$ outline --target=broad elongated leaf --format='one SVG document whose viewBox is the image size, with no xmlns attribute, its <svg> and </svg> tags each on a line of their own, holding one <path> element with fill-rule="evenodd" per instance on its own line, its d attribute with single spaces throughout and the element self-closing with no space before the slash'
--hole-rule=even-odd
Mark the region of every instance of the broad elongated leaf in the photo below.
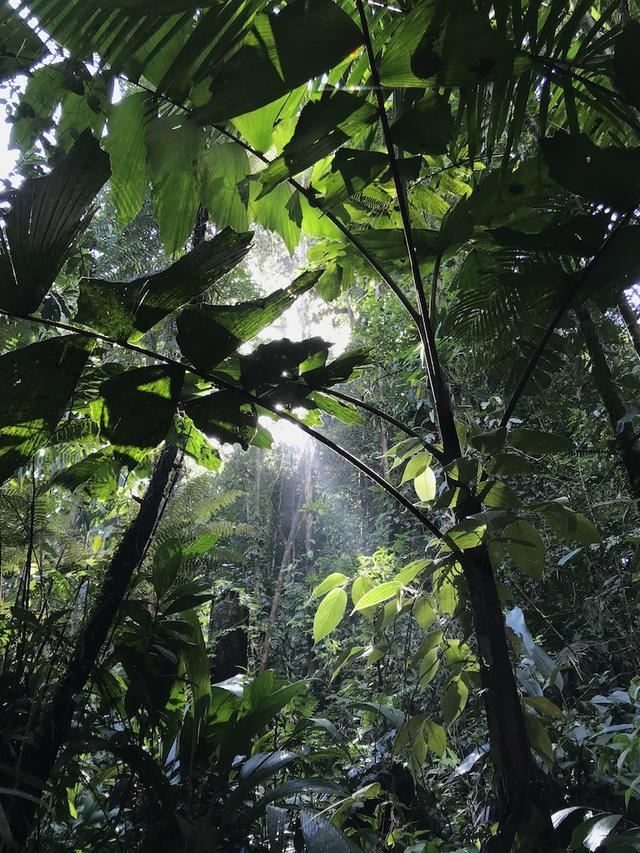
<svg viewBox="0 0 640 853">
<path fill-rule="evenodd" d="M 210 370 L 234 352 L 240 344 L 250 340 L 264 328 L 269 325 L 291 306 L 297 297 L 314 286 L 323 271 L 311 271 L 302 274 L 287 288 L 278 290 L 261 300 L 254 300 L 234 305 L 202 306 L 186 309 L 179 317 L 177 323 L 178 331 L 177 340 L 182 352 L 197 369 Z"/>
<path fill-rule="evenodd" d="M 147 448 L 156 446 L 165 438 L 171 426 L 182 387 L 184 370 L 163 365 L 138 368 L 121 373 L 103 382 L 100 388 L 100 398 L 91 406 L 92 414 L 100 426 L 101 432 L 111 443 L 118 446 Z"/>
<path fill-rule="evenodd" d="M 314 618 L 313 627 L 313 635 L 314 641 L 316 644 L 334 630 L 341 621 L 346 609 L 347 601 L 347 593 L 341 587 L 337 587 L 330 590 L 325 596 L 318 607 Z"/>
<path fill-rule="evenodd" d="M 148 190 L 149 172 L 145 142 L 145 133 L 146 127 L 152 116 L 152 103 L 147 93 L 140 92 L 130 94 L 112 107 L 108 121 L 108 135 L 103 143 L 110 157 L 111 167 L 111 186 L 113 197 L 118 213 L 118 224 L 123 227 L 134 218 L 141 208 Z"/>
<path fill-rule="evenodd" d="M 544 558 L 545 550 L 541 536 L 533 525 L 523 518 L 506 526 L 503 532 L 504 545 L 507 552 L 511 557 L 516 565 L 532 578 L 538 580 L 542 578 L 544 567 Z"/>
<path fill-rule="evenodd" d="M 78 336 L 65 336 L 39 342 L 0 356 L 0 393 L 3 403 L 0 415 L 0 482 L 4 482 L 15 470 L 26 462 L 40 448 L 46 445 L 65 412 L 89 355 L 91 345 L 84 339 Z"/>
<path fill-rule="evenodd" d="M 438 154 L 445 153 L 453 132 L 453 120 L 447 98 L 437 94 L 430 92 L 400 116 L 391 129 L 395 144 L 400 148 L 415 154 L 423 153 L 432 154 Z"/>
<path fill-rule="evenodd" d="M 321 337 L 316 337 L 306 340 L 293 342 L 286 338 L 258 346 L 250 355 L 240 357 L 240 369 L 241 377 L 244 387 L 253 389 L 276 382 L 281 382 L 283 377 L 295 376 L 301 364 L 317 353 L 322 353 L 326 356 L 328 345 Z"/>
<path fill-rule="evenodd" d="M 76 318 L 78 322 L 121 340 L 126 340 L 138 333 L 146 332 L 169 314 L 204 292 L 216 281 L 235 267 L 247 253 L 252 239 L 252 232 L 237 233 L 227 227 L 211 240 L 202 243 L 165 270 L 127 282 L 113 282 L 83 278 L 80 283 L 80 293 Z"/>
<path fill-rule="evenodd" d="M 342 832 L 331 824 L 324 815 L 303 808 L 301 812 L 301 823 L 303 836 L 309 853 L 360 853 L 360 848 Z"/>
<path fill-rule="evenodd" d="M 543 155 L 551 176 L 557 183 L 571 192 L 595 203 L 607 204 L 624 211 L 636 204 L 640 198 L 640 148 L 599 147 L 586 134 L 570 135 L 562 131 L 541 142 Z"/>
<path fill-rule="evenodd" d="M 207 123 L 219 123 L 252 111 L 279 98 L 314 77 L 328 70 L 347 56 L 362 42 L 361 33 L 348 15 L 331 0 L 295 0 L 277 12 L 263 13 L 256 17 L 254 28 L 242 47 L 217 71 L 210 86 L 212 97 L 210 102 L 197 111 L 195 118 Z"/>
<path fill-rule="evenodd" d="M 370 151 L 361 151 L 346 147 L 338 149 L 331 162 L 330 172 L 323 177 L 320 182 L 324 193 L 323 202 L 323 209 L 330 209 L 365 189 L 370 184 L 389 166 L 388 156 L 380 152 Z"/>
<path fill-rule="evenodd" d="M 241 188 L 241 182 L 250 174 L 250 165 L 246 152 L 237 143 L 228 143 L 213 146 L 203 153 L 198 164 L 200 175 L 200 202 L 208 210 L 210 219 L 219 228 L 230 226 L 240 232 L 248 227 L 248 187 Z"/>
<path fill-rule="evenodd" d="M 205 141 L 204 133 L 197 125 L 180 121 L 172 116 L 165 116 L 148 123 L 146 127 L 146 140 L 149 166 L 153 188 L 154 211 L 159 224 L 162 241 L 169 254 L 179 251 L 184 245 L 192 229 L 199 203 L 197 172 L 197 161 Z"/>
<path fill-rule="evenodd" d="M 347 576 L 339 572 L 332 573 L 313 589 L 310 597 L 314 598 L 324 594 L 337 587 L 341 587 L 347 584 L 349 580 Z"/>
<path fill-rule="evenodd" d="M 46 52 L 46 47 L 25 20 L 15 14 L 6 1 L 0 5 L 0 81 L 4 81 L 26 71 L 40 60 Z"/>
<path fill-rule="evenodd" d="M 308 103 L 303 109 L 298 120 L 293 137 L 285 146 L 281 155 L 271 163 L 261 175 L 262 195 L 266 195 L 285 179 L 302 171 L 328 155 L 354 135 L 363 130 L 376 119 L 376 111 L 371 105 L 358 96 L 339 90 L 333 93 L 327 93 L 319 100 Z"/>
<path fill-rule="evenodd" d="M 118 477 L 123 464 L 123 457 L 102 450 L 93 453 L 76 463 L 54 475 L 50 482 L 51 486 L 61 485 L 73 491 L 80 490 L 96 498 L 108 499 L 117 491 Z"/>
<path fill-rule="evenodd" d="M 5 196 L 9 209 L 0 225 L 0 308 L 18 315 L 30 314 L 38 308 L 63 265 L 74 242 L 87 227 L 91 217 L 87 213 L 87 209 L 109 176 L 108 158 L 100 149 L 96 140 L 88 133 L 84 133 L 67 154 L 60 158 L 50 173 L 42 177 L 26 179 L 22 185 Z"/>
<path fill-rule="evenodd" d="M 467 686 L 460 676 L 456 676 L 449 684 L 445 690 L 441 700 L 441 705 L 443 717 L 445 724 L 449 725 L 457 719 L 465 708 L 468 698 L 469 691 Z"/>
<path fill-rule="evenodd" d="M 257 415 L 254 407 L 246 402 L 242 395 L 232 391 L 221 391 L 188 401 L 185 405 L 185 410 L 199 430 L 223 443 L 238 443 L 246 450 L 256 434 L 257 426 Z"/>
</svg>

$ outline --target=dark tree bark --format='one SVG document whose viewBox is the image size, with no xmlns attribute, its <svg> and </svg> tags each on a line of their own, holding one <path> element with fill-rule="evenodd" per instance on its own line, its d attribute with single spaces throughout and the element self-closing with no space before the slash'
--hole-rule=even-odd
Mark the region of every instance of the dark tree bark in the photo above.
<svg viewBox="0 0 640 853">
<path fill-rule="evenodd" d="M 23 796 L 2 795 L 0 799 L 7 815 L 13 837 L 18 849 L 22 849 L 32 830 L 39 801 L 45 789 L 60 750 L 69 738 L 77 699 L 92 673 L 124 598 L 133 574 L 143 559 L 152 536 L 176 459 L 177 448 L 168 444 L 161 452 L 138 512 L 126 531 L 109 564 L 95 608 L 77 642 L 74 653 L 56 687 L 48 711 L 31 745 L 24 752 L 13 783 Z"/>
<path fill-rule="evenodd" d="M 618 302 L 618 307 L 631 341 L 638 356 L 640 359 L 640 326 L 637 314 L 630 302 L 626 294 L 622 293 Z"/>
<path fill-rule="evenodd" d="M 228 590 L 213 604 L 209 630 L 209 642 L 214 648 L 212 667 L 212 678 L 214 682 L 222 681 L 237 675 L 246 670 L 248 662 L 248 638 L 247 631 L 249 619 L 249 609 L 241 603 L 239 593 L 235 590 Z"/>
<path fill-rule="evenodd" d="M 587 307 L 583 305 L 575 310 L 591 363 L 592 378 L 606 409 L 614 436 L 614 440 L 629 481 L 630 488 L 635 498 L 640 500 L 640 447 L 632 425 L 625 418 L 627 408 L 617 388 L 607 361 L 605 352 L 592 317 Z"/>
</svg>

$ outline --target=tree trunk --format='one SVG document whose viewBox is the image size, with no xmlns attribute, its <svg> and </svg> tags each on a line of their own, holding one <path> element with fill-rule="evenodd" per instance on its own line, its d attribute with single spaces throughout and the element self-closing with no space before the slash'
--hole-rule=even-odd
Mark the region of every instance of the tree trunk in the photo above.
<svg viewBox="0 0 640 853">
<path fill-rule="evenodd" d="M 301 510 L 304 503 L 304 491 L 297 505 L 292 514 L 290 529 L 284 548 L 275 588 L 268 622 L 263 643 L 261 657 L 260 672 L 264 672 L 268 663 L 272 637 L 278 613 L 285 577 L 291 562 L 295 540 L 303 517 Z"/>
<path fill-rule="evenodd" d="M 47 784 L 59 751 L 69 737 L 77 697 L 87 683 L 114 622 L 128 588 L 132 575 L 143 559 L 152 536 L 177 455 L 177 447 L 166 445 L 159 457 L 137 515 L 127 529 L 112 558 L 93 612 L 84 630 L 78 638 L 74 653 L 57 685 L 46 717 L 31 747 L 25 751 L 21 764 L 17 769 L 13 783 L 26 797 L 5 795 L 1 798 L 16 846 L 21 850 L 30 835 L 39 801 Z"/>
<path fill-rule="evenodd" d="M 626 294 L 623 292 L 620 296 L 618 307 L 631 341 L 638 356 L 640 359 L 640 326 L 637 315 Z"/>
<path fill-rule="evenodd" d="M 240 602 L 240 596 L 237 590 L 227 590 L 212 606 L 209 628 L 208 645 L 214 649 L 212 671 L 212 678 L 214 682 L 224 681 L 246 670 L 248 662 L 248 637 L 249 609 Z"/>
<path fill-rule="evenodd" d="M 632 493 L 636 499 L 640 499 L 640 448 L 632 424 L 625 420 L 627 408 L 619 393 L 612 376 L 601 341 L 591 315 L 587 307 L 583 305 L 575 310 L 591 363 L 592 378 L 606 409 L 614 436 L 615 443 L 627 475 Z"/>
</svg>

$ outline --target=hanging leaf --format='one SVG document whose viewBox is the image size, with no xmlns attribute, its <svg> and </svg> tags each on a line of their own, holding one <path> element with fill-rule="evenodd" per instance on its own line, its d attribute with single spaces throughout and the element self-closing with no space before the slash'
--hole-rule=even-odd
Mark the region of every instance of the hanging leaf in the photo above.
<svg viewBox="0 0 640 853">
<path fill-rule="evenodd" d="M 534 580 L 541 580 L 543 575 L 545 550 L 541 536 L 533 525 L 524 519 L 520 519 L 505 526 L 503 533 L 503 541 L 505 549 L 516 565 Z"/>
<path fill-rule="evenodd" d="M 355 150 L 351 148 L 343 147 L 337 151 L 331 161 L 330 171 L 322 177 L 318 183 L 324 194 L 322 205 L 323 209 L 330 209 L 365 189 L 390 166 L 387 155 L 380 152 Z M 314 180 L 314 188 L 317 186 Z"/>
<path fill-rule="evenodd" d="M 92 135 L 88 132 L 81 135 L 68 153 L 60 158 L 49 174 L 38 178 L 27 178 L 18 189 L 11 190 L 5 196 L 9 209 L 0 222 L 0 308 L 17 315 L 29 314 L 38 308 L 66 260 L 74 243 L 87 227 L 91 218 L 87 209 L 109 176 L 108 159 Z"/>
<path fill-rule="evenodd" d="M 508 434 L 509 443 L 514 447 L 519 450 L 534 454 L 552 454 L 572 451 L 573 447 L 571 442 L 567 437 L 557 433 L 525 429 L 513 429 Z"/>
<path fill-rule="evenodd" d="M 262 189 L 258 198 L 269 193 L 280 183 L 288 177 L 298 174 L 328 155 L 351 137 L 360 132 L 376 120 L 376 110 L 362 98 L 341 90 L 324 93 L 320 100 L 312 101 L 305 105 L 299 117 L 293 137 L 284 147 L 282 154 L 270 163 L 260 176 Z"/>
<path fill-rule="evenodd" d="M 100 398 L 91 405 L 92 416 L 99 423 L 101 432 L 114 446 L 153 448 L 165 438 L 171 426 L 182 387 L 184 371 L 167 365 L 156 365 L 129 370 L 118 374 L 102 383 L 99 390 Z"/>
<path fill-rule="evenodd" d="M 437 487 L 435 475 L 432 469 L 428 467 L 414 478 L 414 487 L 417 495 L 420 501 L 427 502 L 432 501 L 435 497 L 437 493 Z"/>
<path fill-rule="evenodd" d="M 139 337 L 167 316 L 206 291 L 218 280 L 237 266 L 247 253 L 253 236 L 253 232 L 237 233 L 227 227 L 211 240 L 203 242 L 165 270 L 138 278 L 128 282 L 110 282 L 97 279 L 81 278 L 76 321 L 119 340 Z"/>
<path fill-rule="evenodd" d="M 152 117 L 152 103 L 148 93 L 138 92 L 129 95 L 111 107 L 108 122 L 108 134 L 104 142 L 104 147 L 109 154 L 111 165 L 111 189 L 118 216 L 118 225 L 123 229 L 139 212 L 147 194 L 149 182 L 149 172 L 145 140 L 145 129 Z"/>
<path fill-rule="evenodd" d="M 343 588 L 333 588 L 325 596 L 318 607 L 314 618 L 313 627 L 313 632 L 314 644 L 319 642 L 335 629 L 342 619 L 347 606 L 347 594 Z"/>
<path fill-rule="evenodd" d="M 88 456 L 54 475 L 50 481 L 48 486 L 63 486 L 73 491 L 80 490 L 95 498 L 106 500 L 112 497 L 117 490 L 120 471 L 124 461 L 122 457 L 104 450 L 100 450 Z"/>
<path fill-rule="evenodd" d="M 175 419 L 172 431 L 169 433 L 168 440 L 183 449 L 185 454 L 191 458 L 194 462 L 209 471 L 218 471 L 222 463 L 219 454 L 206 437 L 195 425 L 190 418 L 183 416 Z"/>
<path fill-rule="evenodd" d="M 452 136 L 454 128 L 453 119 L 447 98 L 432 92 L 427 92 L 421 99 L 395 121 L 391 128 L 394 143 L 400 148 L 414 154 L 440 154 L 445 153 Z"/>
<path fill-rule="evenodd" d="M 243 385 L 246 389 L 255 389 L 273 383 L 281 383 L 283 379 L 293 378 L 297 376 L 300 365 L 316 354 L 321 353 L 326 355 L 329 346 L 321 337 L 315 337 L 301 341 L 291 341 L 287 338 L 260 345 L 251 353 L 245 356 L 240 356 L 240 373 Z"/>
<path fill-rule="evenodd" d="M 17 468 L 25 464 L 37 450 L 46 445 L 66 411 L 90 352 L 91 344 L 79 336 L 71 335 L 41 341 L 0 356 L 0 395 L 3 401 L 0 417 L 0 482 L 4 482 Z"/>
<path fill-rule="evenodd" d="M 254 438 L 257 428 L 257 416 L 254 406 L 247 402 L 240 393 L 232 391 L 221 391 L 188 401 L 185 405 L 185 409 L 188 415 L 202 432 L 214 438 L 223 443 L 238 443 L 246 450 Z"/>
<path fill-rule="evenodd" d="M 310 598 L 314 598 L 324 594 L 337 587 L 341 587 L 347 584 L 349 580 L 347 576 L 339 572 L 332 573 L 313 589 Z"/>
<path fill-rule="evenodd" d="M 402 587 L 402 582 L 395 580 L 393 581 L 385 582 L 374 587 L 360 596 L 354 604 L 353 612 L 363 611 L 369 608 L 395 597 Z"/>
<path fill-rule="evenodd" d="M 558 502 L 551 501 L 533 507 L 542 513 L 554 531 L 569 542 L 577 542 L 583 544 L 595 544 L 601 541 L 601 537 L 595 525 L 585 516 Z"/>
<path fill-rule="evenodd" d="M 259 14 L 255 20 L 254 28 L 244 45 L 217 70 L 210 85 L 212 100 L 196 111 L 196 119 L 208 123 L 219 123 L 252 111 L 281 97 L 288 92 L 328 70 L 350 54 L 362 41 L 361 33 L 349 16 L 330 0 L 296 0 L 275 12 Z"/>
<path fill-rule="evenodd" d="M 467 703 L 469 691 L 461 676 L 457 676 L 449 682 L 441 698 L 441 707 L 444 721 L 447 726 L 454 722 L 460 715 L 464 709 Z"/>
<path fill-rule="evenodd" d="M 246 153 L 242 147 L 234 142 L 214 145 L 202 153 L 198 163 L 200 178 L 200 202 L 208 211 L 210 220 L 219 228 L 230 226 L 239 232 L 248 229 L 248 188 L 243 183 L 250 173 L 250 164 Z"/>
<path fill-rule="evenodd" d="M 321 274 L 321 270 L 304 272 L 288 288 L 277 290 L 265 298 L 232 305 L 207 305 L 187 308 L 177 319 L 177 341 L 183 354 L 199 370 L 210 370 L 234 352 L 243 343 L 250 340 L 291 306 L 297 297 L 314 286 Z"/>
<path fill-rule="evenodd" d="M 599 147 L 586 134 L 574 135 L 561 131 L 541 142 L 542 153 L 551 177 L 565 189 L 590 201 L 613 206 L 616 210 L 625 210 L 635 205 L 640 198 L 640 148 Z"/>
<path fill-rule="evenodd" d="M 147 124 L 145 134 L 149 168 L 152 182 L 154 211 L 160 227 L 160 236 L 168 254 L 173 254 L 181 250 L 192 231 L 199 204 L 199 192 L 197 176 L 197 165 L 199 156 L 204 146 L 205 136 L 201 128 L 178 117 L 169 115 L 155 119 Z"/>
</svg>

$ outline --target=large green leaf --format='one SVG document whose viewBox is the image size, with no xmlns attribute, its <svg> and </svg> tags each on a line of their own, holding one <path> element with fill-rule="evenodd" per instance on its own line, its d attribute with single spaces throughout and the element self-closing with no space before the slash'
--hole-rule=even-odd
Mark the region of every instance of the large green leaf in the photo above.
<svg viewBox="0 0 640 853">
<path fill-rule="evenodd" d="M 89 455 L 79 461 L 55 474 L 50 481 L 49 486 L 63 486 L 73 491 L 80 490 L 93 497 L 105 500 L 113 496 L 118 486 L 118 477 L 124 461 L 122 457 L 107 450 L 100 450 Z"/>
<path fill-rule="evenodd" d="M 340 830 L 331 824 L 325 815 L 304 808 L 301 812 L 301 826 L 307 850 L 311 853 L 360 853 L 361 849 Z"/>
<path fill-rule="evenodd" d="M 153 188 L 154 211 L 159 224 L 161 237 L 167 251 L 171 254 L 182 249 L 192 230 L 199 203 L 199 192 L 197 176 L 197 162 L 205 140 L 204 133 L 198 126 L 179 117 L 169 115 L 150 121 L 146 127 L 146 141 L 149 165 Z"/>
<path fill-rule="evenodd" d="M 314 619 L 313 626 L 313 633 L 314 643 L 318 643 L 334 630 L 343 618 L 346 609 L 347 601 L 347 593 L 340 586 L 332 589 L 325 595 L 317 609 Z"/>
<path fill-rule="evenodd" d="M 0 81 L 4 81 L 26 71 L 42 58 L 46 52 L 46 47 L 26 21 L 17 15 L 10 7 L 8 2 L 1 2 L 0 7 Z"/>
<path fill-rule="evenodd" d="M 18 467 L 24 464 L 40 448 L 46 445 L 66 410 L 82 371 L 87 361 L 91 345 L 80 336 L 64 336 L 43 341 L 15 350 L 0 357 L 0 393 L 3 403 L 0 414 L 0 482 L 4 482 Z"/>
<path fill-rule="evenodd" d="M 190 401 L 185 404 L 185 410 L 199 430 L 223 443 L 238 443 L 246 450 L 256 434 L 257 426 L 257 415 L 254 407 L 246 402 L 245 398 L 239 393 L 232 391 L 220 391 Z"/>
<path fill-rule="evenodd" d="M 182 387 L 184 371 L 167 365 L 154 365 L 125 371 L 103 382 L 100 387 L 100 398 L 91 405 L 92 416 L 99 423 L 102 434 L 115 446 L 148 448 L 156 446 L 165 438 L 171 426 Z"/>
<path fill-rule="evenodd" d="M 248 226 L 248 186 L 241 185 L 250 172 L 250 164 L 246 153 L 242 147 L 235 143 L 225 143 L 212 146 L 202 154 L 199 161 L 200 181 L 200 202 L 208 211 L 210 220 L 219 228 L 230 226 L 237 230 L 245 230 Z"/>
<path fill-rule="evenodd" d="M 58 160 L 51 172 L 40 178 L 27 178 L 18 189 L 11 190 L 5 197 L 10 207 L 0 224 L 0 308 L 18 315 L 29 314 L 38 308 L 66 260 L 74 242 L 88 225 L 91 217 L 87 209 L 109 176 L 108 158 L 100 149 L 98 143 L 89 133 L 85 133 L 77 141 L 69 152 Z"/>
<path fill-rule="evenodd" d="M 179 317 L 177 323 L 178 332 L 177 340 L 183 354 L 198 370 L 210 370 L 234 352 L 243 343 L 250 340 L 291 306 L 297 297 L 311 288 L 321 276 L 322 270 L 304 272 L 287 288 L 277 290 L 265 298 L 232 305 L 209 305 L 187 308 Z"/>
<path fill-rule="evenodd" d="M 212 96 L 210 101 L 196 112 L 196 118 L 206 123 L 219 123 L 252 111 L 279 98 L 304 83 L 328 70 L 350 54 L 362 41 L 361 33 L 349 16 L 333 0 L 296 0 L 275 12 L 263 13 L 256 17 L 253 30 L 242 47 L 217 70 L 210 85 Z"/>
<path fill-rule="evenodd" d="M 523 518 L 506 525 L 503 532 L 503 540 L 505 549 L 516 565 L 533 579 L 540 580 L 543 574 L 545 553 L 544 544 L 540 535 L 534 526 Z"/>
<path fill-rule="evenodd" d="M 249 355 L 240 357 L 240 369 L 241 377 L 244 387 L 254 389 L 275 382 L 279 384 L 283 378 L 287 378 L 297 375 L 299 366 L 317 353 L 322 353 L 326 356 L 328 349 L 327 343 L 319 336 L 301 341 L 291 341 L 287 338 L 260 345 Z"/>
<path fill-rule="evenodd" d="M 640 198 L 640 148 L 599 147 L 586 134 L 574 135 L 561 131 L 550 138 L 543 140 L 541 144 L 543 156 L 552 178 L 565 189 L 590 201 L 610 205 L 619 210 L 625 210 L 635 205 Z"/>
<path fill-rule="evenodd" d="M 111 163 L 111 186 L 113 198 L 118 214 L 118 224 L 123 227 L 134 218 L 141 208 L 148 190 L 149 176 L 145 138 L 146 127 L 152 116 L 152 103 L 147 92 L 139 92 L 128 95 L 118 103 L 112 106 L 108 121 L 108 134 L 103 144 L 109 154 Z"/>
<path fill-rule="evenodd" d="M 334 150 L 375 121 L 377 115 L 375 109 L 361 97 L 339 90 L 334 92 L 326 92 L 319 100 L 308 103 L 303 109 L 298 120 L 293 137 L 284 147 L 282 154 L 270 163 L 261 175 L 262 190 L 261 195 L 267 194 L 286 178 L 297 174 L 328 155 Z"/>
<path fill-rule="evenodd" d="M 452 136 L 454 128 L 453 120 L 447 98 L 432 92 L 428 92 L 416 103 L 401 115 L 391 128 L 394 143 L 400 148 L 415 154 L 423 153 L 432 154 L 440 154 L 445 153 Z"/>
<path fill-rule="evenodd" d="M 85 278 L 81 280 L 76 321 L 120 340 L 126 340 L 138 333 L 146 332 L 169 314 L 204 292 L 216 281 L 235 267 L 248 252 L 253 232 L 238 233 L 227 227 L 211 240 L 203 242 L 165 270 L 126 282 L 112 282 Z"/>
<path fill-rule="evenodd" d="M 330 209 L 340 203 L 363 190 L 377 178 L 389 165 L 388 156 L 381 152 L 359 150 L 345 147 L 338 150 L 332 159 L 330 171 L 321 178 L 319 184 L 324 194 L 322 204 L 323 209 Z"/>
</svg>

